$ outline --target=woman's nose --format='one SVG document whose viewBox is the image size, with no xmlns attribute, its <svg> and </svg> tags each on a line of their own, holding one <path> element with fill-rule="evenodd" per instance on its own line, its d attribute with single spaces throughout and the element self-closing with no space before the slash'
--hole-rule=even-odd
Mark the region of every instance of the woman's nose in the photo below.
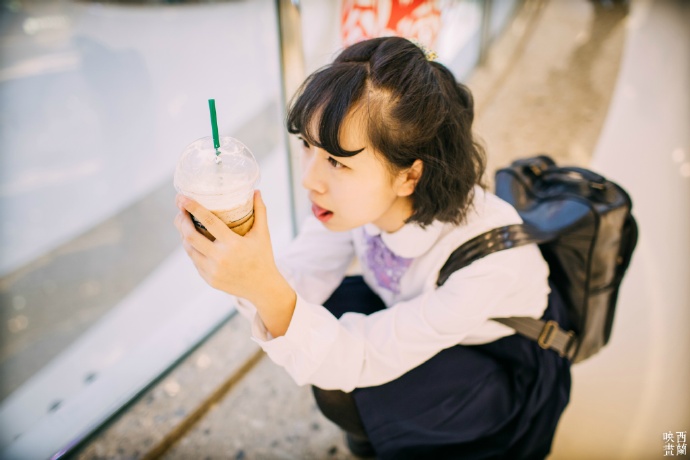
<svg viewBox="0 0 690 460">
<path fill-rule="evenodd" d="M 325 184 L 320 175 L 318 155 L 313 154 L 303 155 L 303 172 L 302 183 L 303 187 L 310 191 L 313 191 L 319 193 L 324 193 L 326 190 Z"/>
</svg>

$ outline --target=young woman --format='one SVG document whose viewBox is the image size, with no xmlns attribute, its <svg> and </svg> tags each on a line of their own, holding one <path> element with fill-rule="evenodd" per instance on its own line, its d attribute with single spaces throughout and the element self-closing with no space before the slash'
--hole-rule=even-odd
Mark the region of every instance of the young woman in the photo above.
<svg viewBox="0 0 690 460">
<path fill-rule="evenodd" d="M 473 105 L 471 93 L 442 65 L 427 59 L 424 51 L 404 38 L 390 37 L 361 42 L 344 50 L 333 63 L 309 76 L 289 108 L 288 131 L 301 137 L 304 150 L 303 186 L 308 190 L 313 213 L 294 242 L 276 264 L 271 248 L 266 211 L 259 192 L 255 196 L 255 225 L 244 238 L 236 235 L 200 205 L 179 195 L 177 224 L 184 246 L 204 279 L 212 286 L 238 297 L 238 309 L 252 321 L 252 335 L 273 361 L 285 369 L 299 385 L 313 384 L 316 400 L 323 413 L 346 431 L 348 443 L 355 454 L 392 458 L 543 458 L 548 454 L 559 417 L 568 402 L 570 386 L 569 362 L 491 319 L 495 317 L 526 316 L 556 319 L 566 328 L 562 306 L 554 292 L 549 296 L 548 267 L 535 244 L 492 254 L 454 273 L 440 288 L 436 283 L 439 271 L 453 250 L 469 239 L 493 228 L 522 222 L 513 208 L 480 186 L 485 164 L 483 152 L 472 137 Z M 190 212 L 217 238 L 213 243 L 194 230 Z M 344 278 L 353 258 L 358 258 L 363 276 Z"/>
</svg>

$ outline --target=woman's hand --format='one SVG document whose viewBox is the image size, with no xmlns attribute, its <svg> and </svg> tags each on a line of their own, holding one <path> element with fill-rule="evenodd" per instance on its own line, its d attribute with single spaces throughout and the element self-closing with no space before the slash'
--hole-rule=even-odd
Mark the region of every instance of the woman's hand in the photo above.
<svg viewBox="0 0 690 460">
<path fill-rule="evenodd" d="M 175 224 L 183 239 L 183 246 L 202 277 L 211 287 L 248 300 L 253 303 L 267 328 L 274 337 L 283 335 L 289 325 L 296 302 L 296 295 L 276 267 L 268 229 L 266 208 L 259 191 L 254 193 L 254 206 L 255 220 L 252 228 L 244 237 L 234 233 L 216 216 L 198 203 L 182 195 L 177 195 L 176 202 L 180 211 L 175 219 Z M 212 242 L 196 230 L 190 215 L 191 213 L 216 239 Z"/>
</svg>

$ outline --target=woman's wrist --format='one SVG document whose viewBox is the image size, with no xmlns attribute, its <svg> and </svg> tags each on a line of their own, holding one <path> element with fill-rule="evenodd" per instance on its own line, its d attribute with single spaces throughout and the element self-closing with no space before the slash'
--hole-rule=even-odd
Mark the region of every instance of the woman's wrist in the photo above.
<svg viewBox="0 0 690 460">
<path fill-rule="evenodd" d="M 273 337 L 278 337 L 284 335 L 289 327 L 296 304 L 297 296 L 294 290 L 280 273 L 276 271 L 276 274 L 264 283 L 253 298 L 249 299 L 254 305 L 264 324 Z"/>
</svg>

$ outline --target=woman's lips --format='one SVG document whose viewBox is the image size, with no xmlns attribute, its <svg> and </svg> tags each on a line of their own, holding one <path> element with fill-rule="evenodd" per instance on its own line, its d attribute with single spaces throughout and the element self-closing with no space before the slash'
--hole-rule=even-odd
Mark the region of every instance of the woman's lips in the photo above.
<svg viewBox="0 0 690 460">
<path fill-rule="evenodd" d="M 334 213 L 321 207 L 313 203 L 312 206 L 312 211 L 316 218 L 322 222 L 326 222 L 332 218 L 333 214 Z"/>
</svg>

